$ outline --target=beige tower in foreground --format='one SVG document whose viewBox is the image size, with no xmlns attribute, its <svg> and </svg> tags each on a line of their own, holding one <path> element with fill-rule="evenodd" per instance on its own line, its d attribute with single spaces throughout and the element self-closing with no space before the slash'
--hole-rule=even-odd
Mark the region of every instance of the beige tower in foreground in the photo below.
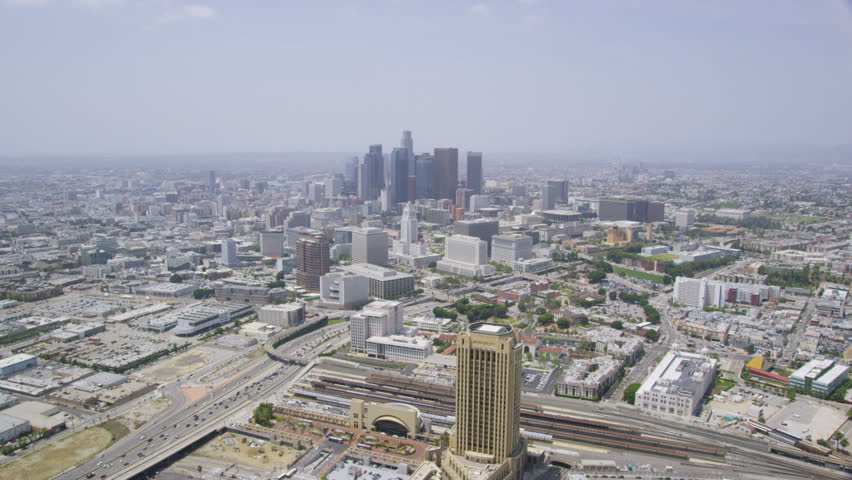
<svg viewBox="0 0 852 480">
<path fill-rule="evenodd" d="M 526 445 L 520 434 L 521 371 L 522 367 L 522 347 L 519 334 L 511 326 L 491 323 L 474 323 L 457 338 L 456 425 L 450 440 L 450 447 L 445 453 L 441 464 L 446 477 L 455 480 L 511 480 L 523 478 L 523 463 Z"/>
</svg>

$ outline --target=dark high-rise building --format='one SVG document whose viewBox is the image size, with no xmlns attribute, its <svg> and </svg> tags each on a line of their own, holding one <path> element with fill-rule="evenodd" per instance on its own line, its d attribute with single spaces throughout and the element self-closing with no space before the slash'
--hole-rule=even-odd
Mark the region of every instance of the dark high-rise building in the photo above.
<svg viewBox="0 0 852 480">
<path fill-rule="evenodd" d="M 301 234 L 297 240 L 296 245 L 296 255 L 298 264 L 297 277 L 297 285 L 311 292 L 320 291 L 320 277 L 329 272 L 330 261 L 329 258 L 329 241 L 323 234 Z"/>
<path fill-rule="evenodd" d="M 216 171 L 210 170 L 209 175 L 209 190 L 211 193 L 215 193 L 218 191 L 215 172 Z"/>
<path fill-rule="evenodd" d="M 664 220 L 664 204 L 661 202 L 638 199 L 600 199 L 599 203 L 598 216 L 601 221 L 613 221 L 626 220 L 650 223 L 651 222 L 659 222 Z"/>
<path fill-rule="evenodd" d="M 417 197 L 416 177 L 412 175 L 409 175 L 408 180 L 408 202 L 415 202 Z M 413 174 L 413 171 L 409 172 Z"/>
<path fill-rule="evenodd" d="M 359 165 L 357 173 L 358 179 L 358 196 L 366 200 L 375 200 L 379 198 L 381 191 L 385 186 L 384 177 L 384 158 L 381 145 L 376 144 L 369 147 L 369 152 L 364 156 L 363 161 Z"/>
<path fill-rule="evenodd" d="M 491 247 L 491 238 L 499 232 L 499 221 L 495 219 L 486 219 L 485 218 L 472 220 L 462 220 L 454 223 L 454 235 L 465 235 L 475 237 L 486 242 L 488 245 L 489 255 Z"/>
<path fill-rule="evenodd" d="M 433 166 L 434 170 L 433 183 L 433 198 L 438 199 L 453 199 L 458 185 L 458 148 L 434 148 L 434 162 Z"/>
<path fill-rule="evenodd" d="M 557 203 L 567 203 L 568 199 L 569 189 L 568 180 L 548 180 L 544 186 L 542 192 L 542 209 L 545 210 L 553 209 Z"/>
<path fill-rule="evenodd" d="M 413 143 L 412 132 L 407 130 L 402 132 L 402 137 L 400 147 L 407 149 L 408 153 L 408 170 L 411 174 L 415 171 L 415 159 Z"/>
<path fill-rule="evenodd" d="M 663 202 L 649 201 L 647 211 L 647 215 L 644 221 L 649 223 L 652 222 L 660 222 L 664 221 L 664 216 L 665 208 Z"/>
<path fill-rule="evenodd" d="M 404 203 L 408 201 L 408 180 L 409 176 L 408 165 L 408 150 L 404 148 L 394 148 L 390 157 L 390 167 L 388 177 L 388 198 L 392 211 L 400 203 Z"/>
<path fill-rule="evenodd" d="M 606 221 L 635 220 L 635 202 L 627 199 L 603 199 L 599 199 L 598 212 L 598 216 L 599 220 Z"/>
<path fill-rule="evenodd" d="M 480 194 L 482 191 L 482 184 L 483 180 L 482 171 L 482 152 L 467 152 L 467 170 L 466 185 L 468 189 L 472 190 L 474 194 Z"/>
<path fill-rule="evenodd" d="M 455 206 L 470 211 L 470 199 L 473 194 L 473 190 L 469 188 L 459 187 L 456 192 Z"/>
<path fill-rule="evenodd" d="M 430 198 L 434 198 L 433 192 L 434 162 L 434 157 L 425 153 L 424 155 L 418 155 L 415 160 L 416 194 L 416 199 Z"/>
</svg>

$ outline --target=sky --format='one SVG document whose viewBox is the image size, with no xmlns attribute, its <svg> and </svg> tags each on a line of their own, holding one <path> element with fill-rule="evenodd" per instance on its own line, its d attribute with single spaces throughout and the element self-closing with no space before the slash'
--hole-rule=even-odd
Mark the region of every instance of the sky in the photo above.
<svg viewBox="0 0 852 480">
<path fill-rule="evenodd" d="M 412 129 L 417 152 L 447 145 L 477 151 L 557 153 L 585 149 L 601 150 L 851 145 L 852 141 L 852 3 L 842 0 L 574 0 L 309 0 L 0 0 L 0 154 L 144 154 L 218 152 L 361 152 L 374 142 L 396 147 L 403 129 Z"/>
</svg>

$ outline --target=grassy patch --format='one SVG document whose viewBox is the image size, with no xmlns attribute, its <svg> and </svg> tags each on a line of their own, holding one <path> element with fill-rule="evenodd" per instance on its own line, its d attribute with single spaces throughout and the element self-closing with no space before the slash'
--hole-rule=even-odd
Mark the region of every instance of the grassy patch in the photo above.
<svg viewBox="0 0 852 480">
<path fill-rule="evenodd" d="M 98 426 L 109 431 L 113 438 L 113 441 L 117 441 L 123 438 L 130 433 L 129 428 L 116 419 L 112 419 L 98 425 Z"/>
<path fill-rule="evenodd" d="M 663 254 L 647 257 L 647 258 L 651 260 L 655 260 L 663 262 L 669 261 L 673 261 L 679 258 L 679 256 L 675 254 L 671 254 L 669 253 L 667 254 Z"/>
<path fill-rule="evenodd" d="M 332 325 L 336 324 L 341 323 L 344 321 L 342 317 L 337 317 L 339 318 L 330 319 L 327 324 L 328 325 Z"/>
<path fill-rule="evenodd" d="M 62 439 L 31 454 L 20 458 L 0 468 L 0 478 L 10 479 L 47 480 L 70 468 L 86 463 L 113 442 L 113 435 L 107 428 L 93 427 Z"/>
<path fill-rule="evenodd" d="M 612 265 L 613 271 L 615 273 L 621 274 L 632 277 L 651 281 L 659 283 L 663 283 L 663 275 L 656 273 L 640 271 L 630 269 L 616 265 Z"/>
</svg>

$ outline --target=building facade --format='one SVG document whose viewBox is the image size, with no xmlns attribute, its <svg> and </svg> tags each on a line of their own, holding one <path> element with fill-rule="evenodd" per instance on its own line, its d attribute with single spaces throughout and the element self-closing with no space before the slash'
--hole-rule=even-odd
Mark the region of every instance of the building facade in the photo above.
<svg viewBox="0 0 852 480">
<path fill-rule="evenodd" d="M 356 228 L 352 230 L 352 264 L 370 264 L 384 266 L 388 264 L 388 239 L 387 232 L 379 228 Z"/>
<path fill-rule="evenodd" d="M 445 453 L 442 463 L 446 475 L 453 480 L 480 478 L 497 479 L 522 479 L 526 444 L 520 434 L 522 347 L 520 334 L 510 326 L 483 322 L 470 325 L 457 339 L 456 426 L 450 441 L 450 448 Z M 481 476 L 486 471 L 491 474 Z"/>
<path fill-rule="evenodd" d="M 320 289 L 320 278 L 325 274 L 329 272 L 330 263 L 329 254 L 329 243 L 325 236 L 318 234 L 304 234 L 299 236 L 296 243 L 297 268 L 297 283 L 300 287 L 313 292 L 318 292 Z"/>
<path fill-rule="evenodd" d="M 367 303 L 369 299 L 370 282 L 368 278 L 358 274 L 346 271 L 340 272 L 332 272 L 322 276 L 320 282 L 320 301 L 325 304 L 329 305 L 333 305 L 339 308 L 349 309 Z"/>
</svg>

